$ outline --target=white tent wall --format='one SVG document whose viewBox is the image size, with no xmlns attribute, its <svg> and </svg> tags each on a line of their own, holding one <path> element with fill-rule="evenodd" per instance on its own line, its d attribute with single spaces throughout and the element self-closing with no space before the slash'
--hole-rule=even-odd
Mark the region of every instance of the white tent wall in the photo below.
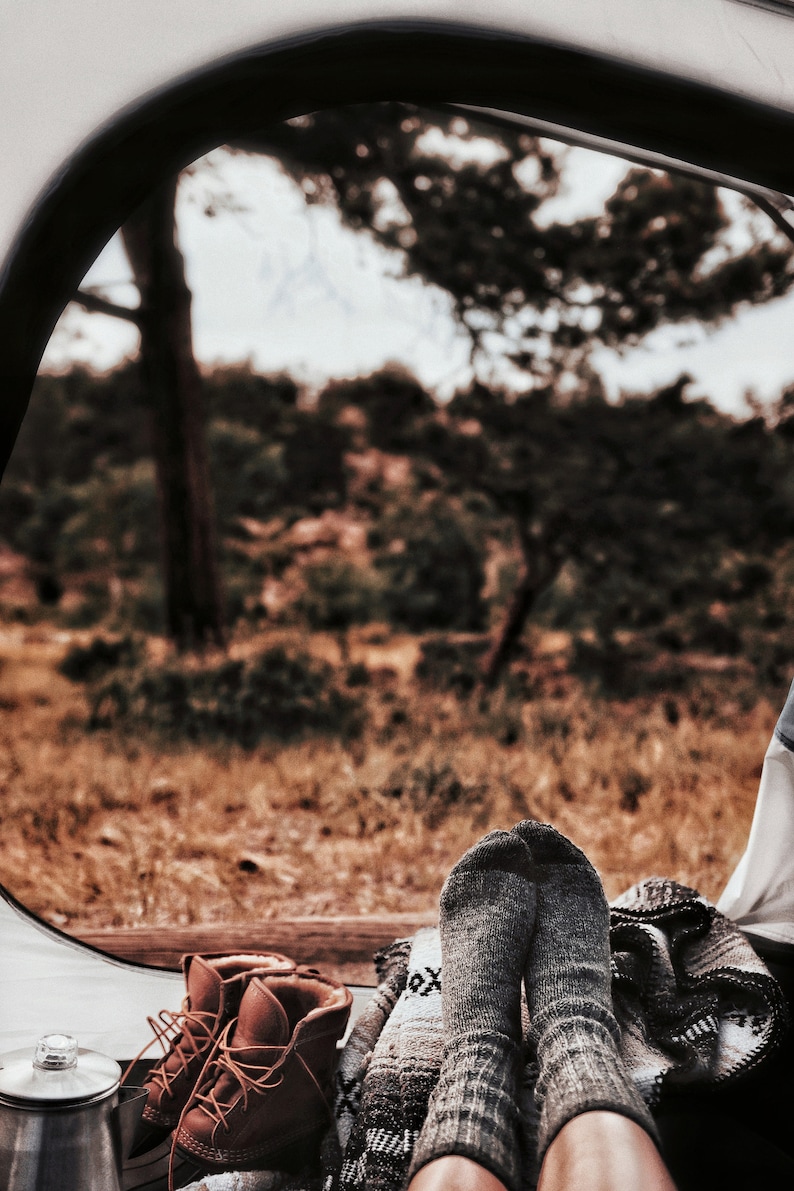
<svg viewBox="0 0 794 1191">
<path fill-rule="evenodd" d="M 377 0 L 292 0 L 289 5 L 262 4 L 260 0 L 172 0 L 165 6 L 158 0 L 42 0 L 22 6 L 14 0 L 0 0 L 0 86 L 4 114 L 0 127 L 0 260 L 6 256 L 26 218 L 71 157 L 124 112 L 184 77 L 259 46 L 309 39 L 324 32 L 377 24 L 478 29 L 564 45 L 722 89 L 728 82 L 732 93 L 794 113 L 794 13 L 786 13 L 786 2 L 758 6 L 738 0 L 671 0 L 608 0 L 596 5 L 589 0 L 533 0 Z"/>
<path fill-rule="evenodd" d="M 593 5 L 592 0 L 487 0 L 334 0 L 294 0 L 282 6 L 254 0 L 171 0 L 165 5 L 158 0 L 39 0 L 21 6 L 16 0 L 0 0 L 0 75 L 4 115 L 0 127 L 0 158 L 5 163 L 0 180 L 0 246 L 9 246 L 31 207 L 66 160 L 121 112 L 179 78 L 256 46 L 310 37 L 321 31 L 375 23 L 437 24 L 502 32 L 576 47 L 680 77 L 731 90 L 755 101 L 794 111 L 794 40 L 784 4 L 765 8 L 734 0 L 612 0 Z"/>
<path fill-rule="evenodd" d="M 0 1054 L 33 1046 L 37 1039 L 50 1032 L 72 1034 L 84 1048 L 101 1052 L 123 1063 L 157 1041 L 147 1021 L 162 1009 L 177 1011 L 186 993 L 182 973 L 124 961 L 97 950 L 51 926 L 23 907 L 0 885 Z M 370 997 L 372 989 L 355 986 L 351 1026 Z M 156 1058 L 160 1052 L 154 1044 L 149 1057 Z"/>
<path fill-rule="evenodd" d="M 765 756 L 757 801 L 746 850 L 718 902 L 718 908 L 751 935 L 794 946 L 794 788 L 794 682 L 790 690 Z"/>
<path fill-rule="evenodd" d="M 53 1031 L 75 1035 L 80 1046 L 120 1059 L 132 1057 L 153 1039 L 146 1020 L 163 1008 L 178 1009 L 184 994 L 181 974 L 126 963 L 99 953 L 33 917 L 0 888 L 0 1054 L 34 1045 L 38 1038 Z"/>
</svg>

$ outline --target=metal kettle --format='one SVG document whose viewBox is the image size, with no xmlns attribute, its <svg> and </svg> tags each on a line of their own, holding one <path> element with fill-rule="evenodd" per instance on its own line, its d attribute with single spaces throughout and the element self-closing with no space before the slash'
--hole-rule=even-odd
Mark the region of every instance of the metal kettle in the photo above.
<svg viewBox="0 0 794 1191">
<path fill-rule="evenodd" d="M 22 1049 L 0 1057 L 0 1187 L 5 1191 L 121 1191 L 123 1161 L 129 1151 L 148 1094 L 145 1089 L 120 1087 L 121 1069 L 117 1062 L 96 1052 L 79 1048 L 73 1036 L 51 1033 L 40 1040 L 34 1050 Z"/>
</svg>

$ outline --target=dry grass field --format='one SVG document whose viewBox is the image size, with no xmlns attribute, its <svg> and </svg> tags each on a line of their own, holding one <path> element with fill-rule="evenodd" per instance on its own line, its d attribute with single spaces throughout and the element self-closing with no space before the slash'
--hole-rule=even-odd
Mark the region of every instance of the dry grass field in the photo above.
<svg viewBox="0 0 794 1191">
<path fill-rule="evenodd" d="M 410 678 L 418 649 L 415 639 L 353 640 L 350 657 L 372 666 L 368 728 L 350 745 L 326 738 L 256 749 L 159 746 L 154 741 L 85 731 L 86 705 L 82 690 L 58 674 L 56 666 L 72 642 L 83 638 L 48 627 L 8 625 L 0 629 L 0 814 L 0 880 L 25 903 L 64 929 L 253 920 L 283 916 L 432 910 L 445 875 L 466 847 L 488 830 L 530 817 L 552 822 L 585 850 L 600 872 L 610 897 L 650 874 L 671 875 L 715 899 L 746 844 L 762 759 L 778 710 L 763 702 L 747 713 L 728 705 L 723 715 L 694 715 L 684 701 L 652 699 L 622 703 L 589 700 L 569 676 L 523 705 L 495 705 L 477 712 L 453 696 L 421 688 Z M 317 636 L 311 648 L 333 658 L 336 641 Z M 238 654 L 262 643 L 239 641 Z"/>
</svg>

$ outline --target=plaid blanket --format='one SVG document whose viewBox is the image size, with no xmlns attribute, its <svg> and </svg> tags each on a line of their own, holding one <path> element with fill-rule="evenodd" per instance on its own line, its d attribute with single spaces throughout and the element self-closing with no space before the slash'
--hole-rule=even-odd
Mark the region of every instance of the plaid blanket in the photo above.
<svg viewBox="0 0 794 1191">
<path fill-rule="evenodd" d="M 787 1024 L 786 1007 L 779 986 L 738 928 L 696 892 L 667 879 L 653 878 L 634 886 L 611 905 L 612 980 L 616 1015 L 620 1025 L 623 1058 L 644 1099 L 652 1107 L 684 1085 L 725 1085 L 758 1066 L 782 1038 Z M 335 1099 L 336 1130 L 331 1130 L 324 1146 L 322 1171 L 312 1179 L 270 1174 L 217 1175 L 194 1184 L 194 1191 L 365 1191 L 400 1191 L 440 1068 L 443 1046 L 441 1007 L 442 964 L 438 930 L 428 927 L 410 940 L 400 940 L 375 957 L 380 984 L 355 1026 L 339 1060 Z M 534 1184 L 535 1161 L 534 1068 L 532 1055 L 527 1051 L 526 1078 L 521 1092 L 522 1156 L 527 1188 Z"/>
</svg>

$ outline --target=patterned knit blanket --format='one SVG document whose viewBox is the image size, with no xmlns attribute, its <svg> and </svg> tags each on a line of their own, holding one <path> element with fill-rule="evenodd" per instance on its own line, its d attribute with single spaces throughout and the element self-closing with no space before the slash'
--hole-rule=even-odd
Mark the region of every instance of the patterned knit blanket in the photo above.
<svg viewBox="0 0 794 1191">
<path fill-rule="evenodd" d="M 724 1085 L 758 1066 L 782 1039 L 788 1021 L 780 988 L 739 929 L 696 892 L 667 879 L 653 878 L 637 884 L 611 906 L 612 979 L 616 1015 L 620 1025 L 623 1058 L 644 1099 L 651 1107 L 683 1085 Z M 323 1150 L 323 1170 L 316 1177 L 297 1179 L 272 1174 L 218 1175 L 193 1185 L 195 1191 L 374 1191 L 398 1191 L 403 1186 L 442 1060 L 441 957 L 438 929 L 428 927 L 410 940 L 400 940 L 375 957 L 380 984 L 355 1026 L 340 1057 L 335 1094 L 336 1131 L 331 1129 Z M 534 1066 L 529 1052 L 521 1096 L 523 1161 L 526 1187 L 534 1185 Z"/>
<path fill-rule="evenodd" d="M 653 878 L 636 885 L 611 904 L 611 934 L 613 993 L 616 1015 L 620 1025 L 623 1058 L 645 1100 L 653 1108 L 662 1096 L 686 1084 L 725 1085 L 758 1066 L 780 1043 L 787 1027 L 787 1008 L 780 987 L 739 929 L 696 892 L 667 879 Z"/>
</svg>

